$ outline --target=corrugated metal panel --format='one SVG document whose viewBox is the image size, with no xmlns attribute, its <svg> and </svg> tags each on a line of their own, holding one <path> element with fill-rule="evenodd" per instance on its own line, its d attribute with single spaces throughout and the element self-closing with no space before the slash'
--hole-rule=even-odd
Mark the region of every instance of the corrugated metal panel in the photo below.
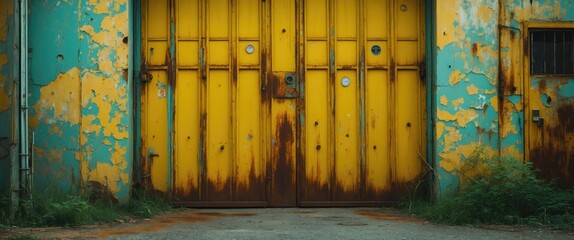
<svg viewBox="0 0 574 240">
<path fill-rule="evenodd" d="M 145 67 L 152 77 L 142 88 L 143 171 L 147 187 L 164 192 L 173 190 L 179 202 L 191 205 L 268 205 L 272 206 L 373 204 L 402 197 L 419 180 L 425 153 L 425 83 L 419 73 L 424 54 L 424 4 L 420 1 L 255 1 L 221 1 L 166 0 L 143 3 Z M 174 89 L 174 101 L 170 101 L 170 89 Z M 175 124 L 173 130 L 168 126 L 172 120 Z M 175 68 L 168 66 L 175 61 Z M 173 74 L 175 81 L 168 80 Z"/>
</svg>

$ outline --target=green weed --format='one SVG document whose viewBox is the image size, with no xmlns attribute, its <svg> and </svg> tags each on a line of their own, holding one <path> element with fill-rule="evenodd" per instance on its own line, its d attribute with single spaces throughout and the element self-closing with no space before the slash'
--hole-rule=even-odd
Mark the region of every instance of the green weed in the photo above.
<svg viewBox="0 0 574 240">
<path fill-rule="evenodd" d="M 0 226 L 5 225 L 28 226 L 73 226 L 96 223 L 97 222 L 110 222 L 133 217 L 150 217 L 157 214 L 171 209 L 169 202 L 162 198 L 138 192 L 134 193 L 134 197 L 125 204 L 118 204 L 116 199 L 103 198 L 93 194 L 83 194 L 65 193 L 61 191 L 52 190 L 48 190 L 44 192 L 35 194 L 28 200 L 21 202 L 20 210 L 16 215 L 15 219 L 3 218 L 0 219 Z"/>
<path fill-rule="evenodd" d="M 411 205 L 408 210 L 433 221 L 454 224 L 541 224 L 559 228 L 574 228 L 574 192 L 559 189 L 550 183 L 537 179 L 531 164 L 509 158 L 489 158 L 477 151 L 465 164 L 463 168 L 468 170 L 474 168 L 472 175 L 460 176 L 463 180 L 460 191 L 452 196 L 445 197 L 432 204 L 421 201 L 410 200 L 403 204 L 403 210 L 405 204 Z"/>
<path fill-rule="evenodd" d="M 168 211 L 172 208 L 170 204 L 165 197 L 149 194 L 143 191 L 136 191 L 128 203 L 119 207 L 127 214 L 131 215 L 136 217 L 147 218 L 162 212 Z"/>
</svg>

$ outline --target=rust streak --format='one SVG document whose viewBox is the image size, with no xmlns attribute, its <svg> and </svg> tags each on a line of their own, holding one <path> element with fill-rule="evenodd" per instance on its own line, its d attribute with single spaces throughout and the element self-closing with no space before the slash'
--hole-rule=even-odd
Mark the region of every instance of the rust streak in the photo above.
<svg viewBox="0 0 574 240">
<path fill-rule="evenodd" d="M 275 134 L 275 138 L 278 141 L 275 146 L 273 160 L 274 161 L 273 168 L 272 200 L 273 205 L 290 206 L 295 203 L 296 194 L 294 172 L 294 164 L 292 161 L 294 154 L 292 150 L 292 147 L 295 142 L 293 125 L 294 127 L 294 119 L 291 119 L 287 113 L 277 115 L 277 125 Z"/>
<path fill-rule="evenodd" d="M 376 220 L 383 220 L 387 221 L 389 220 L 393 221 L 406 222 L 416 222 L 420 223 L 425 222 L 425 220 L 413 217 L 413 216 L 398 212 L 379 212 L 363 210 L 359 210 L 355 212 L 356 214 Z"/>
<path fill-rule="evenodd" d="M 477 55 L 478 49 L 478 45 L 476 42 L 472 44 L 472 54 L 475 58 Z"/>
</svg>

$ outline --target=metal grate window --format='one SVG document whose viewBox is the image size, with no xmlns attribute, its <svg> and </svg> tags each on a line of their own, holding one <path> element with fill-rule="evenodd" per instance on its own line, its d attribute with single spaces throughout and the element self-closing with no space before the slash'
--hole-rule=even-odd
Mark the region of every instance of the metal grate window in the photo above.
<svg viewBox="0 0 574 240">
<path fill-rule="evenodd" d="M 531 51 L 530 58 L 530 73 L 536 75 L 574 75 L 574 29 L 531 29 L 530 32 Z"/>
</svg>

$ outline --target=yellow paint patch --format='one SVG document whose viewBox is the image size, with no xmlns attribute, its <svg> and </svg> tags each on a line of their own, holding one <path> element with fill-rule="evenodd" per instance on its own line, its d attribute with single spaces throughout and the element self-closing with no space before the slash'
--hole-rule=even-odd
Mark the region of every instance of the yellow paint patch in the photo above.
<svg viewBox="0 0 574 240">
<path fill-rule="evenodd" d="M 452 101 L 453 106 L 456 108 L 458 108 L 460 105 L 464 103 L 464 99 L 463 98 L 459 98 L 459 99 Z"/>
<path fill-rule="evenodd" d="M 126 89 L 125 84 L 118 88 L 119 75 L 109 78 L 101 77 L 90 71 L 84 73 L 82 80 L 82 95 L 85 96 L 82 100 L 82 107 L 89 109 L 89 104 L 92 103 L 98 107 L 98 112 L 95 117 L 99 120 L 99 124 L 103 129 L 103 135 L 107 137 L 112 136 L 116 139 L 128 139 L 128 132 L 124 127 L 120 126 L 120 122 L 124 115 L 122 112 L 127 110 L 126 104 L 128 100 L 126 96 Z M 90 130 L 96 128 L 96 127 L 90 125 L 91 121 L 84 126 L 82 126 L 82 133 L 86 129 Z M 88 115 L 84 116 L 93 120 L 93 116 Z M 112 109 L 115 105 L 119 109 L 117 110 Z"/>
<path fill-rule="evenodd" d="M 438 109 L 437 116 L 439 120 L 444 121 L 456 121 L 459 127 L 465 127 L 468 123 L 472 121 L 478 117 L 478 113 L 474 110 L 465 110 L 467 109 L 459 110 L 456 114 L 452 114 L 449 112 Z"/>
<path fill-rule="evenodd" d="M 3 54 L 0 54 L 0 112 L 4 111 L 10 108 L 11 103 L 10 100 L 9 90 L 5 83 L 5 78 L 2 74 L 1 76 L 1 71 L 8 60 L 7 55 Z M 1 21 L 0 24 L 2 24 Z"/>
<path fill-rule="evenodd" d="M 109 5 L 112 4 L 112 1 L 100 0 L 89 0 L 88 5 L 92 6 L 93 8 L 93 12 L 97 14 L 105 14 L 109 13 Z"/>
<path fill-rule="evenodd" d="M 442 122 L 437 122 L 436 127 L 437 140 L 438 138 L 439 140 L 442 135 L 445 128 L 445 124 Z"/>
<path fill-rule="evenodd" d="M 496 89 L 489 89 L 491 90 L 486 89 L 485 91 L 484 89 L 484 94 L 489 95 L 491 95 L 495 93 L 496 91 Z"/>
<path fill-rule="evenodd" d="M 449 77 L 449 83 L 451 86 L 455 85 L 461 81 L 465 76 L 466 78 L 466 74 L 462 73 L 461 72 L 460 70 L 456 70 L 452 72 Z"/>
<path fill-rule="evenodd" d="M 440 155 L 442 159 L 438 166 L 442 168 L 446 171 L 460 176 L 460 172 L 466 172 L 465 176 L 468 178 L 471 175 L 469 171 L 477 171 L 477 169 L 465 168 L 465 162 L 460 160 L 471 158 L 473 154 L 477 154 L 476 150 L 481 150 L 485 158 L 491 158 L 497 154 L 497 151 L 488 146 L 484 146 L 482 143 L 475 142 L 465 145 L 449 147 L 445 147 L 445 149 Z M 465 179 L 461 179 L 462 182 Z"/>
<path fill-rule="evenodd" d="M 526 1 L 517 5 L 511 2 L 511 9 L 514 9 L 515 16 L 515 20 L 519 22 L 527 21 L 531 19 L 558 19 L 563 18 L 566 14 L 566 9 L 562 9 L 561 1 L 547 1 L 542 4 L 538 0 L 531 3 Z"/>
<path fill-rule="evenodd" d="M 436 2 L 437 15 L 442 17 L 437 18 L 437 45 L 439 49 L 443 49 L 447 45 L 451 43 L 455 42 L 455 37 L 461 37 L 456 35 L 455 31 L 454 23 L 458 18 L 458 9 L 454 9 L 459 5 L 459 1 L 455 0 L 442 0 Z"/>
<path fill-rule="evenodd" d="M 7 39 L 7 35 L 9 27 L 9 21 L 10 17 L 14 14 L 14 10 L 13 1 L 9 0 L 5 0 L 7 1 L 2 1 L 2 6 L 0 9 L 0 41 L 6 41 Z"/>
<path fill-rule="evenodd" d="M 39 125 L 39 121 L 37 117 L 35 116 L 30 116 L 28 121 L 30 129 L 31 128 L 35 128 Z"/>
<path fill-rule="evenodd" d="M 502 148 L 501 156 L 503 157 L 507 157 L 517 159 L 519 160 L 524 158 L 524 154 L 519 151 L 514 145 L 511 145 L 507 147 L 503 149 Z"/>
<path fill-rule="evenodd" d="M 444 128 L 446 132 L 444 137 L 445 149 L 450 148 L 455 144 L 459 143 L 462 139 L 462 135 L 459 130 L 455 127 L 446 127 Z"/>
<path fill-rule="evenodd" d="M 499 97 L 495 96 L 491 98 L 490 101 L 490 106 L 494 108 L 492 109 L 496 112 L 498 112 L 499 108 L 498 110 L 498 98 Z"/>
<path fill-rule="evenodd" d="M 112 193 L 118 193 L 122 186 L 124 186 L 129 183 L 129 174 L 123 172 L 123 167 L 115 165 L 111 165 L 104 163 L 98 162 L 95 169 L 91 170 L 88 175 L 88 181 L 96 181 L 107 187 Z"/>
<path fill-rule="evenodd" d="M 57 121 L 65 121 L 71 124 L 78 124 L 80 121 L 80 82 L 79 78 L 80 72 L 78 68 L 74 67 L 65 73 L 59 74 L 56 79 L 46 86 L 40 89 L 40 100 L 33 106 L 38 120 L 47 124 L 51 124 Z"/>
<path fill-rule="evenodd" d="M 466 88 L 468 94 L 470 95 L 474 95 L 478 94 L 479 89 L 473 84 L 472 84 Z"/>
<path fill-rule="evenodd" d="M 446 96 L 444 95 L 443 94 L 440 98 L 440 104 L 446 106 L 448 105 L 448 100 Z"/>
</svg>

